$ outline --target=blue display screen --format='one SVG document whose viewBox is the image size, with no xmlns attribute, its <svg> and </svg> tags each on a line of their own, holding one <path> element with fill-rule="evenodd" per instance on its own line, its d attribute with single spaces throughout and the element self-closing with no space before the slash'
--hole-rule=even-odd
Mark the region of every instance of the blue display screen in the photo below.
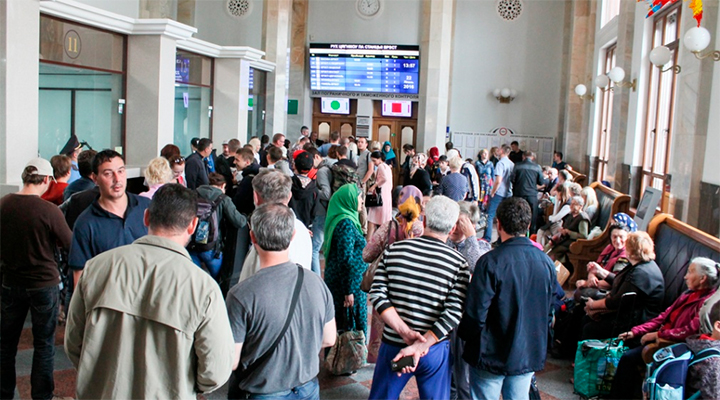
<svg viewBox="0 0 720 400">
<path fill-rule="evenodd" d="M 359 92 L 394 93 L 419 94 L 419 46 L 387 45 L 327 44 L 310 44 L 310 64 L 311 90 Z"/>
</svg>

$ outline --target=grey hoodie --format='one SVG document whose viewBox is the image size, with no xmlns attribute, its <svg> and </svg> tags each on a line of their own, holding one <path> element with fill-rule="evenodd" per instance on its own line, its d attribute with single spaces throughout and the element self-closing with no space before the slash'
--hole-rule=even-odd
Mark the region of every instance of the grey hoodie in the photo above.
<svg viewBox="0 0 720 400">
<path fill-rule="evenodd" d="M 318 197 L 319 201 L 317 207 L 315 207 L 316 215 L 326 215 L 330 198 L 332 195 L 332 166 L 338 161 L 335 159 L 327 158 L 319 165 L 316 177 L 316 181 L 318 192 Z"/>
</svg>

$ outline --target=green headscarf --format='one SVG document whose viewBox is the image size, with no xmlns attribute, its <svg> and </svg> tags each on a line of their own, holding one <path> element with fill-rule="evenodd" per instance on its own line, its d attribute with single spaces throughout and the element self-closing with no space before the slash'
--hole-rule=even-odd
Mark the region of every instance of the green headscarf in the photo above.
<svg viewBox="0 0 720 400">
<path fill-rule="evenodd" d="M 351 220 L 358 230 L 362 231 L 362 227 L 359 220 L 358 203 L 359 190 L 357 185 L 353 183 L 349 183 L 340 187 L 332 196 L 328 205 L 324 231 L 325 239 L 324 238 L 323 250 L 326 260 L 329 258 L 329 251 L 331 246 L 333 233 L 338 223 L 347 218 Z"/>
</svg>

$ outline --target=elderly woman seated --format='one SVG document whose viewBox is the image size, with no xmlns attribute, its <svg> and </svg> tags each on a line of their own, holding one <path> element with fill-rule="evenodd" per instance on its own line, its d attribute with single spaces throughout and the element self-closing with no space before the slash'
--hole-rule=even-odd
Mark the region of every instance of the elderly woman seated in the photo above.
<svg viewBox="0 0 720 400">
<path fill-rule="evenodd" d="M 591 262 L 587 264 L 588 279 L 584 280 L 578 280 L 576 283 L 575 301 L 579 302 L 581 297 L 592 298 L 598 300 L 604 297 L 611 287 L 616 274 L 629 265 L 626 254 L 625 246 L 629 233 L 637 231 L 637 224 L 626 214 L 622 213 L 618 213 L 613 216 L 613 223 L 609 228 L 611 241 L 601 253 L 596 262 Z"/>
<path fill-rule="evenodd" d="M 643 324 L 635 326 L 631 330 L 620 335 L 620 339 L 627 340 L 635 338 L 640 338 L 641 345 L 625 353 L 620 360 L 613 384 L 610 398 L 618 399 L 641 398 L 641 385 L 642 377 L 640 370 L 651 358 L 657 349 L 679 342 L 683 342 L 690 336 L 698 333 L 700 326 L 699 311 L 705 300 L 711 296 L 717 289 L 720 271 L 715 261 L 701 257 L 693 259 L 684 278 L 688 289 L 668 308 L 658 316 Z"/>
<path fill-rule="evenodd" d="M 550 242 L 546 243 L 544 250 L 549 251 L 548 255 L 555 260 L 559 261 L 565 265 L 571 274 L 575 268 L 567 261 L 567 255 L 570 246 L 575 240 L 587 238 L 590 227 L 590 219 L 586 213 L 582 211 L 584 204 L 584 199 L 580 196 L 573 196 L 570 201 L 570 213 L 563 218 L 562 226 L 552 238 Z"/>
<path fill-rule="evenodd" d="M 664 282 L 662 274 L 654 259 L 654 243 L 646 232 L 634 232 L 629 235 L 626 244 L 626 252 L 630 265 L 617 274 L 607 295 L 600 300 L 584 299 L 585 303 L 584 308 L 582 303 L 576 304 L 567 322 L 563 323 L 560 332 L 556 326 L 556 348 L 552 351 L 555 355 L 566 357 L 574 354 L 579 340 L 594 339 L 605 339 L 611 337 L 615 328 L 615 321 L 623 295 L 632 292 L 636 293 L 635 306 L 632 312 L 631 320 L 633 325 L 638 325 L 655 317 L 660 314 L 664 295 Z"/>
</svg>

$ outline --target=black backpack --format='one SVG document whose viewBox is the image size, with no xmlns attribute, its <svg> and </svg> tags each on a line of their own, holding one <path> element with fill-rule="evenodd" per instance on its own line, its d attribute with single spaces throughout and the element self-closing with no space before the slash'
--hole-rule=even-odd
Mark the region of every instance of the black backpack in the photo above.
<svg viewBox="0 0 720 400">
<path fill-rule="evenodd" d="M 214 202 L 201 197 L 198 198 L 198 208 L 197 210 L 198 224 L 188 247 L 192 251 L 203 252 L 215 249 L 219 239 L 219 225 L 221 218 L 217 209 L 219 205 L 226 196 L 221 194 Z"/>
</svg>

